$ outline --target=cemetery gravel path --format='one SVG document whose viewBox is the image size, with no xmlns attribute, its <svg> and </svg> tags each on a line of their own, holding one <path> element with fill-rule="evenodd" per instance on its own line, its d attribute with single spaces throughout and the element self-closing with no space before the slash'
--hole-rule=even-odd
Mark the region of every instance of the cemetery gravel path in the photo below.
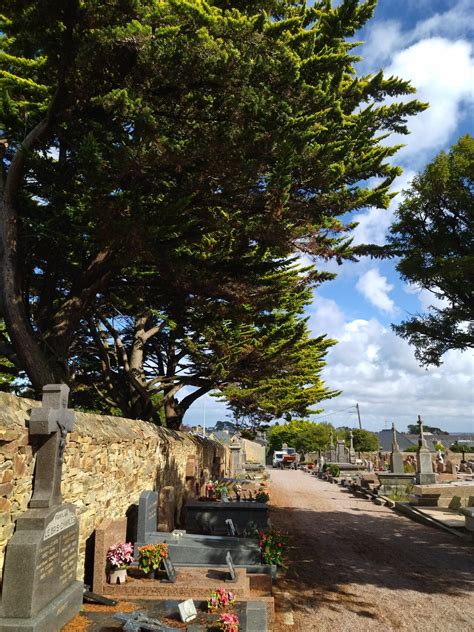
<svg viewBox="0 0 474 632">
<path fill-rule="evenodd" d="M 380 507 L 367 500 L 355 497 L 343 488 L 320 480 L 301 471 L 270 470 L 271 482 L 270 514 L 274 526 L 289 533 L 288 570 L 278 581 L 276 589 L 276 617 L 275 632 L 353 632 L 375 630 L 382 632 L 396 631 L 425 632 L 474 631 L 474 546 L 442 531 L 423 526 L 385 507 Z"/>
</svg>

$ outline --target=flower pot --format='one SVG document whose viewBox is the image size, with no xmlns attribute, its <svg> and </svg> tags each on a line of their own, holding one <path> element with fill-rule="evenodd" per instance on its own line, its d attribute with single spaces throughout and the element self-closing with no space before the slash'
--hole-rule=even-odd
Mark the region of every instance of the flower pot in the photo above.
<svg viewBox="0 0 474 632">
<path fill-rule="evenodd" d="M 122 584 L 126 583 L 127 579 L 127 568 L 121 569 L 114 569 L 109 571 L 108 578 L 108 584 Z"/>
</svg>

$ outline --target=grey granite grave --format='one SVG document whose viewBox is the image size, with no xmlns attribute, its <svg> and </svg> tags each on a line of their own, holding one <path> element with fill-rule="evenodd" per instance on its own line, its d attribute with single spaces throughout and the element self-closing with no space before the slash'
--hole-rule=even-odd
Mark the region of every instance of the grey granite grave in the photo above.
<svg viewBox="0 0 474 632">
<path fill-rule="evenodd" d="M 147 490 L 141 493 L 139 500 L 137 527 L 137 542 L 141 542 L 140 546 L 146 542 L 145 534 L 152 533 L 157 531 L 158 515 L 157 517 L 158 503 L 158 492 Z"/>
<path fill-rule="evenodd" d="M 37 454 L 33 493 L 28 510 L 18 518 L 15 533 L 8 544 L 6 553 L 0 614 L 0 632 L 58 632 L 80 609 L 82 604 L 83 584 L 76 580 L 79 525 L 74 505 L 63 504 L 60 490 L 63 458 L 66 435 L 73 429 L 74 413 L 67 408 L 69 389 L 66 385 L 48 385 L 43 388 L 42 408 L 33 408 L 30 419 L 30 435 L 39 435 L 40 444 Z"/>
<path fill-rule="evenodd" d="M 200 534 L 223 535 L 227 534 L 227 526 L 225 521 L 231 518 L 241 531 L 250 523 L 254 523 L 260 529 L 264 529 L 268 527 L 268 507 L 265 503 L 249 502 L 242 501 L 236 502 L 212 502 L 192 501 L 185 504 L 185 527 L 188 532 Z"/>
<path fill-rule="evenodd" d="M 156 507 L 157 493 L 146 491 L 141 494 L 139 503 L 138 528 L 137 542 L 135 544 L 135 549 L 146 544 L 168 543 L 169 556 L 175 566 L 226 566 L 226 552 L 230 551 L 235 565 L 242 567 L 256 566 L 260 564 L 260 551 L 257 539 L 228 536 L 210 536 L 199 534 L 191 534 L 181 531 L 168 532 L 146 531 L 147 528 L 151 528 L 156 517 Z M 233 505 L 238 503 L 229 503 L 224 506 Z"/>
</svg>

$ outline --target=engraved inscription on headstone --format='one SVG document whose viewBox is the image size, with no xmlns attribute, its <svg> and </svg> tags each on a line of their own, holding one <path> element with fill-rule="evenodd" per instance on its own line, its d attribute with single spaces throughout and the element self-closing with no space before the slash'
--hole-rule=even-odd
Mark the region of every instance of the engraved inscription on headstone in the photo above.
<svg viewBox="0 0 474 632">
<path fill-rule="evenodd" d="M 53 518 L 47 526 L 45 530 L 44 537 L 43 539 L 46 540 L 58 534 L 71 526 L 75 525 L 76 521 L 76 517 L 75 512 L 68 509 L 64 509 L 55 514 Z"/>
<path fill-rule="evenodd" d="M 229 578 L 226 579 L 227 582 L 231 582 L 232 583 L 237 581 L 237 578 L 235 569 L 230 551 L 228 551 L 226 555 L 226 561 L 228 568 L 229 574 Z"/>
</svg>

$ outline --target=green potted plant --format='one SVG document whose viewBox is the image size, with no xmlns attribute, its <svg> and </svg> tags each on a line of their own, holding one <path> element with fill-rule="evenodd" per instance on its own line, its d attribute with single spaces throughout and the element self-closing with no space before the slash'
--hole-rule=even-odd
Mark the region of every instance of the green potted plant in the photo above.
<svg viewBox="0 0 474 632">
<path fill-rule="evenodd" d="M 156 571 L 158 571 L 161 565 L 162 560 L 168 557 L 168 545 L 164 543 L 157 544 L 149 544 L 138 548 L 139 557 L 138 560 L 138 566 L 144 573 L 150 577 L 154 576 Z"/>
</svg>

